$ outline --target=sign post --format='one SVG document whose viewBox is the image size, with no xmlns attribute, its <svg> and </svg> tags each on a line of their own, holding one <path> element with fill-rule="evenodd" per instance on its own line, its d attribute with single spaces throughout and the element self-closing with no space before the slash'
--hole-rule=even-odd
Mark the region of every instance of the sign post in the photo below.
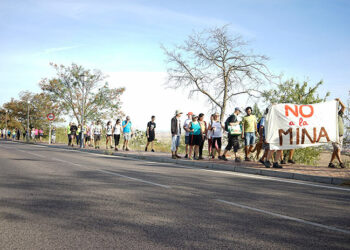
<svg viewBox="0 0 350 250">
<path fill-rule="evenodd" d="M 55 115 L 53 113 L 49 113 L 47 116 L 47 118 L 49 121 L 49 144 L 51 144 L 51 128 L 52 122 L 55 118 Z"/>
</svg>

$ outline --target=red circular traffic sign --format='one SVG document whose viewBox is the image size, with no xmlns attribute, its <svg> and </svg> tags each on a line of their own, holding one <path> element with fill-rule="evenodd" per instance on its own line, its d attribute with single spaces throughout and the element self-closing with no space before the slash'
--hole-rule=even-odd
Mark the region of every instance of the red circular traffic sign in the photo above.
<svg viewBox="0 0 350 250">
<path fill-rule="evenodd" d="M 47 116 L 47 118 L 50 122 L 51 121 L 55 119 L 55 115 L 53 113 L 49 113 Z"/>
</svg>

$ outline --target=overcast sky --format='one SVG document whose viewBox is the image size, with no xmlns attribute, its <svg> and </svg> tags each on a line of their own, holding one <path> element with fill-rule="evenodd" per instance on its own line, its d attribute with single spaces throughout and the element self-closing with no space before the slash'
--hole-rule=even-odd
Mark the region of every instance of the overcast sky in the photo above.
<svg viewBox="0 0 350 250">
<path fill-rule="evenodd" d="M 126 86 L 126 92 L 123 98 L 123 111 L 130 115 L 136 126 L 143 129 L 150 116 L 156 115 L 159 130 L 169 130 L 171 117 L 176 109 L 206 113 L 209 107 L 204 98 L 199 97 L 188 99 L 187 93 L 181 90 L 165 89 L 163 85 L 166 77 L 165 57 L 160 47 L 161 43 L 168 47 L 183 42 L 192 31 L 231 23 L 230 32 L 242 34 L 251 44 L 254 51 L 270 57 L 269 66 L 275 74 L 283 73 L 287 77 L 293 77 L 301 81 L 308 79 L 314 84 L 323 78 L 325 84 L 320 93 L 331 92 L 331 98 L 340 97 L 346 100 L 350 86 L 350 27 L 350 1 L 342 0 L 294 0 L 266 0 L 166 1 L 122 1 L 84 0 L 80 1 L 50 0 L 40 1 L 0 0 L 0 87 L 1 91 L 0 104 L 9 101 L 11 97 L 17 98 L 20 91 L 27 90 L 39 92 L 38 82 L 41 78 L 52 76 L 54 72 L 49 66 L 49 62 L 64 64 L 77 63 L 89 68 L 97 68 L 111 76 L 108 80 L 113 87 Z M 239 104 L 243 107 L 249 104 L 243 99 Z"/>
</svg>

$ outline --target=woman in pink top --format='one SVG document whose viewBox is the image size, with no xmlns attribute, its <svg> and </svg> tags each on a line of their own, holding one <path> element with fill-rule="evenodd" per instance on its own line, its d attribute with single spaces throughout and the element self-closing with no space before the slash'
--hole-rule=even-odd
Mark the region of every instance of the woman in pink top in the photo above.
<svg viewBox="0 0 350 250">
<path fill-rule="evenodd" d="M 39 129 L 38 133 L 39 132 L 40 143 L 41 141 L 42 143 L 42 140 L 44 133 L 43 129 L 41 129 L 43 128 Z"/>
</svg>

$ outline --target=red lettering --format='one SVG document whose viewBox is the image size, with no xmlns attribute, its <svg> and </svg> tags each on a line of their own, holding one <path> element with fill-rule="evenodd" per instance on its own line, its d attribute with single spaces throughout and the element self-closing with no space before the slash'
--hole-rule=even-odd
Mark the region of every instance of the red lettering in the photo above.
<svg viewBox="0 0 350 250">
<path fill-rule="evenodd" d="M 313 106 L 311 105 L 301 105 L 299 108 L 300 115 L 304 117 L 304 118 L 308 118 L 312 116 L 314 112 Z M 308 107 L 310 108 L 310 112 L 309 114 L 305 114 L 303 110 L 304 107 Z"/>
<path fill-rule="evenodd" d="M 290 111 L 294 116 L 298 117 L 298 109 L 297 105 L 294 105 L 294 111 L 289 105 L 285 105 L 285 114 L 288 118 L 289 114 L 289 112 L 287 111 Z"/>
<path fill-rule="evenodd" d="M 291 126 L 295 125 L 293 121 L 292 121 L 288 124 Z"/>
</svg>

